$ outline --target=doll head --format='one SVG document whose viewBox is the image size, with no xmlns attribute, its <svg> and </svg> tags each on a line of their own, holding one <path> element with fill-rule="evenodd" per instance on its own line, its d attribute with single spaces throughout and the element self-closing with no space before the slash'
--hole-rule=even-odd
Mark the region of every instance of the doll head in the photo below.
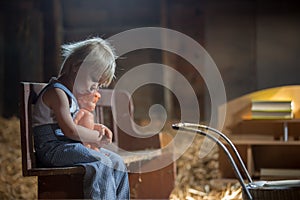
<svg viewBox="0 0 300 200">
<path fill-rule="evenodd" d="M 95 110 L 96 104 L 97 102 L 101 97 L 100 93 L 97 91 L 94 92 L 89 94 L 83 95 L 79 95 L 81 96 L 77 97 L 78 103 L 80 108 L 83 109 L 87 110 L 91 112 Z"/>
<path fill-rule="evenodd" d="M 112 48 L 106 41 L 100 38 L 93 38 L 86 40 L 70 44 L 64 45 L 62 46 L 63 50 L 63 55 L 65 59 L 59 74 L 64 75 L 70 78 L 73 85 L 72 91 L 76 97 L 93 93 L 101 86 L 108 86 L 111 82 L 114 76 L 115 68 L 116 67 L 115 60 L 116 57 Z"/>
</svg>

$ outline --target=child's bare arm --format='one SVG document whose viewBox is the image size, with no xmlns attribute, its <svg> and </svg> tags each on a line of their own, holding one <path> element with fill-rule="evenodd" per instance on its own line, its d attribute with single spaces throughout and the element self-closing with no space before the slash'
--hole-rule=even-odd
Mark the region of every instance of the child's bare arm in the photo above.
<svg viewBox="0 0 300 200">
<path fill-rule="evenodd" d="M 63 132 L 65 136 L 71 139 L 79 141 L 97 144 L 101 145 L 102 133 L 96 130 L 91 130 L 82 126 L 78 125 L 75 124 L 70 114 L 69 107 L 69 101 L 65 93 L 61 90 L 57 88 L 53 88 L 46 91 L 43 96 L 43 100 L 47 106 L 49 106 L 53 111 L 55 115 L 59 125 Z"/>
</svg>

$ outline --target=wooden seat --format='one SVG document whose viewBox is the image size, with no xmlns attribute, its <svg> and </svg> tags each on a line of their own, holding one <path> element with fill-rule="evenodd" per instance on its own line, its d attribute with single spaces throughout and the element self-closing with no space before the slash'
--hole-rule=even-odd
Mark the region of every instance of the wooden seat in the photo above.
<svg viewBox="0 0 300 200">
<path fill-rule="evenodd" d="M 21 82 L 20 107 L 21 144 L 22 156 L 22 166 L 23 176 L 38 176 L 38 199 L 70 199 L 83 198 L 83 176 L 85 172 L 84 168 L 79 166 L 73 167 L 67 167 L 45 168 L 39 167 L 34 150 L 33 139 L 33 133 L 31 125 L 31 117 L 33 102 L 37 95 L 45 85 L 44 83 Z M 104 89 L 100 92 L 103 98 L 97 103 L 95 120 L 110 127 L 114 134 L 113 138 L 113 142 L 119 149 L 123 149 L 129 151 L 149 151 L 149 149 L 156 150 L 161 148 L 159 133 L 147 138 L 134 137 L 137 135 L 131 127 L 130 116 L 126 116 L 126 113 L 118 112 L 117 116 L 126 126 L 128 130 L 132 131 L 129 136 L 121 130 L 116 122 L 112 117 L 112 111 L 116 103 L 128 102 L 129 114 L 132 114 L 133 108 L 129 95 L 125 92 L 121 92 L 113 93 L 113 90 Z M 132 198 L 150 198 L 167 199 L 174 186 L 175 172 L 175 165 L 172 161 L 168 166 L 155 171 L 141 174 L 129 173 L 129 177 L 131 189 Z M 122 152 L 117 152 L 123 157 L 127 166 L 134 165 L 138 163 L 146 166 L 153 165 L 152 160 L 158 154 L 143 154 L 140 156 L 131 156 L 127 154 L 122 154 Z M 113 102 L 111 99 L 114 93 L 117 100 Z M 165 156 L 165 159 L 172 159 L 172 156 Z M 142 175 L 143 181 L 139 181 Z"/>
</svg>

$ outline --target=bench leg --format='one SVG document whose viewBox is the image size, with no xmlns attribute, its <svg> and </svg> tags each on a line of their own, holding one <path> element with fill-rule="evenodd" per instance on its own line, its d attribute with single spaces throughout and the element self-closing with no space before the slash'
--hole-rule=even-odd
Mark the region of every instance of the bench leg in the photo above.
<svg viewBox="0 0 300 200">
<path fill-rule="evenodd" d="M 83 175 L 52 175 L 48 176 L 39 176 L 38 179 L 38 199 L 83 199 Z"/>
</svg>

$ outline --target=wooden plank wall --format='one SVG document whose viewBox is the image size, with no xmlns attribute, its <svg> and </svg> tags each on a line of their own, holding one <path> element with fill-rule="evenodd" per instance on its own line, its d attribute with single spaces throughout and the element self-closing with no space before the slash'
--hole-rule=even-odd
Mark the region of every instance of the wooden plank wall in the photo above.
<svg viewBox="0 0 300 200">
<path fill-rule="evenodd" d="M 117 0 L 106 1 L 92 0 L 88 1 L 76 0 L 65 0 L 61 1 L 62 11 L 63 29 L 64 41 L 67 42 L 86 38 L 92 36 L 100 36 L 106 38 L 112 35 L 129 29 L 147 26 L 159 26 L 161 17 L 160 12 L 160 1 L 136 0 L 123 1 Z"/>
<path fill-rule="evenodd" d="M 3 97 L 4 95 L 4 75 L 5 77 L 4 72 L 5 72 L 4 69 L 4 51 L 5 45 L 4 32 L 2 31 L 0 33 L 0 97 Z M 4 26 L 3 13 L 1 13 L 0 16 L 0 30 L 3 30 L 4 30 Z M 0 114 L 4 113 L 3 112 L 4 101 L 3 98 L 0 98 Z"/>
<path fill-rule="evenodd" d="M 204 17 L 203 13 L 204 5 L 204 0 L 190 0 L 186 1 L 176 0 L 168 0 L 162 3 L 163 12 L 162 21 L 162 26 L 166 27 L 184 34 L 191 38 L 203 46 L 204 44 Z M 182 75 L 183 75 L 193 89 L 198 100 L 200 116 L 202 121 L 204 120 L 204 97 L 206 88 L 203 79 L 195 67 L 190 64 L 186 59 L 174 54 L 163 52 L 163 59 L 165 64 L 172 67 L 178 71 Z M 165 91 L 166 105 L 170 110 L 169 114 L 176 119 L 180 119 L 182 110 L 181 109 L 178 101 L 174 94 L 169 91 Z M 168 79 L 164 80 L 167 84 L 172 85 L 176 85 L 178 89 L 179 93 L 177 95 L 182 98 L 191 99 L 186 92 L 187 92 L 186 88 L 182 88 L 177 82 L 178 81 L 171 78 L 173 77 L 168 77 Z M 176 44 L 173 45 L 180 47 L 178 48 L 183 47 L 182 41 L 169 41 Z M 192 109 L 187 112 L 194 112 L 194 107 L 187 108 L 185 105 L 185 109 Z M 192 55 L 194 55 L 194 52 L 185 52 L 188 50 L 184 49 L 185 53 Z M 167 40 L 170 38 L 163 38 Z"/>
<path fill-rule="evenodd" d="M 18 96 L 19 82 L 20 80 L 27 81 L 42 81 L 42 58 L 43 60 L 42 51 L 43 48 L 42 43 L 42 16 L 39 10 L 36 9 L 34 1 L 26 1 L 1 1 L 1 5 L 2 27 L 1 31 L 3 36 L 2 41 L 4 41 L 0 46 L 4 47 L 1 64 L 1 70 L 5 74 L 1 77 L 2 105 L 2 115 L 5 116 L 18 115 Z"/>
<path fill-rule="evenodd" d="M 43 14 L 43 47 L 44 45 L 43 52 L 43 80 L 48 81 L 51 77 L 56 76 L 59 71 L 61 63 L 60 51 L 60 47 L 62 43 L 62 39 L 63 37 L 62 33 L 63 29 L 62 25 L 61 2 L 60 0 L 48 0 L 40 2 L 40 9 Z"/>
<path fill-rule="evenodd" d="M 61 2 L 63 37 L 63 42 L 70 42 L 83 39 L 94 36 L 101 36 L 106 38 L 120 32 L 131 29 L 141 27 L 165 27 L 176 30 L 188 35 L 198 42 L 202 44 L 204 39 L 203 16 L 202 5 L 203 1 L 191 0 L 185 2 L 181 1 L 172 1 L 168 0 L 160 1 L 137 0 L 123 1 L 115 0 L 107 2 L 95 0 L 87 2 L 79 0 L 66 0 Z M 204 89 L 205 85 L 202 79 L 193 67 L 185 60 L 179 56 L 156 50 L 144 49 L 122 55 L 123 59 L 117 61 L 118 66 L 116 74 L 116 81 L 129 70 L 138 65 L 149 63 L 164 63 L 178 70 L 190 83 L 194 89 L 199 101 L 202 113 L 204 109 L 203 105 Z M 169 109 L 168 118 L 180 118 L 180 108 L 174 95 L 170 91 L 166 91 L 162 86 L 150 85 L 140 87 L 133 95 L 133 99 L 135 106 L 135 115 L 137 119 L 147 119 L 150 106 L 154 104 L 163 104 Z M 186 95 L 182 88 L 180 96 L 183 97 Z M 166 95 L 172 96 L 165 101 Z M 170 78 L 170 84 L 175 84 Z M 180 47 L 180 41 L 172 41 L 178 43 Z M 159 74 L 164 72 L 158 72 Z"/>
<path fill-rule="evenodd" d="M 225 2 L 217 0 L 165 0 L 161 1 L 141 0 L 112 0 L 108 1 L 100 0 L 47 0 L 43 1 L 27 0 L 2 0 L 0 4 L 1 17 L 0 52 L 0 96 L 0 115 L 10 116 L 18 113 L 17 98 L 18 82 L 22 80 L 35 81 L 48 81 L 51 76 L 55 76 L 59 70 L 61 61 L 60 52 L 61 43 L 74 41 L 97 35 L 106 38 L 119 32 L 138 27 L 154 26 L 170 28 L 184 33 L 203 45 L 215 61 L 221 73 L 229 100 L 259 89 L 275 86 L 300 83 L 298 78 L 299 66 L 298 46 L 300 29 L 297 23 L 300 17 L 300 10 L 291 0 L 283 1 L 268 1 L 264 3 L 256 1 L 245 1 L 229 0 Z M 117 77 L 120 77 L 135 66 L 150 62 L 164 63 L 173 67 L 186 77 L 196 92 L 203 118 L 209 118 L 210 100 L 205 84 L 193 67 L 185 60 L 177 56 L 164 52 L 146 49 L 142 51 L 127 53 L 126 58 L 118 61 Z M 141 87 L 134 95 L 134 100 L 138 110 L 137 117 L 144 118 L 149 108 L 153 103 L 166 104 L 172 110 L 171 117 L 179 117 L 178 103 L 172 94 L 160 86 L 153 85 Z M 170 78 L 169 84 L 175 84 Z M 185 95 L 184 89 L 181 95 Z"/>
</svg>

